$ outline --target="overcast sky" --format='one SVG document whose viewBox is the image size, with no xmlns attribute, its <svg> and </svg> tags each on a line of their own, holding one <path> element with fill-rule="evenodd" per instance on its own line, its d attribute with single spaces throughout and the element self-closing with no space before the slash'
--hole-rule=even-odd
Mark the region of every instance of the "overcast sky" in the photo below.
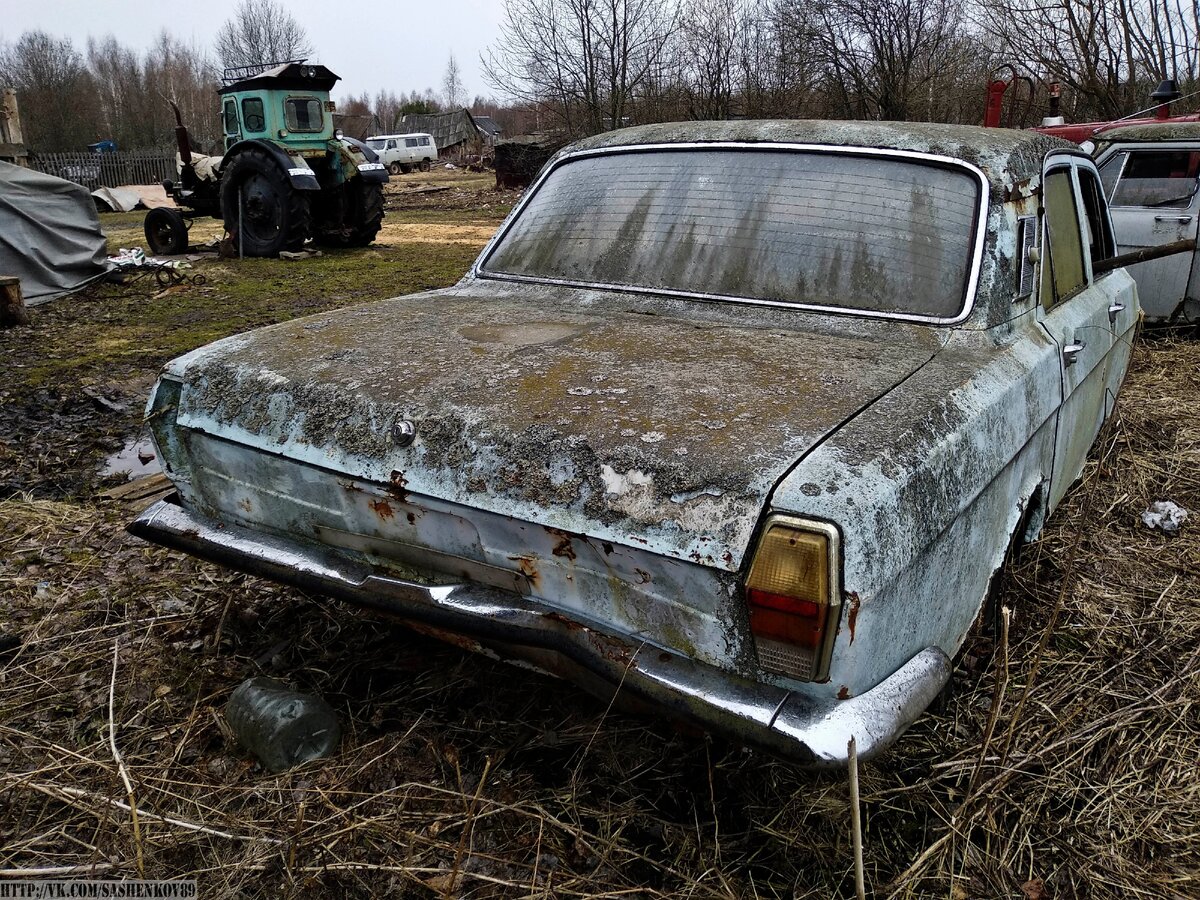
<svg viewBox="0 0 1200 900">
<path fill-rule="evenodd" d="M 396 2 L 355 2 L 320 0 L 284 0 L 285 5 L 307 30 L 316 51 L 313 58 L 329 67 L 342 78 L 332 93 L 338 98 L 386 89 L 398 92 L 431 88 L 438 94 L 450 53 L 457 58 L 468 98 L 496 93 L 485 81 L 478 58 L 499 35 L 503 0 L 400 0 Z M 78 49 L 85 50 L 87 37 L 114 33 L 123 44 L 144 51 L 163 28 L 210 51 L 217 30 L 232 13 L 237 0 L 189 3 L 178 0 L 123 0 L 118 4 L 89 0 L 0 0 L 0 41 L 13 42 L 26 30 L 38 29 L 73 39 Z"/>
</svg>

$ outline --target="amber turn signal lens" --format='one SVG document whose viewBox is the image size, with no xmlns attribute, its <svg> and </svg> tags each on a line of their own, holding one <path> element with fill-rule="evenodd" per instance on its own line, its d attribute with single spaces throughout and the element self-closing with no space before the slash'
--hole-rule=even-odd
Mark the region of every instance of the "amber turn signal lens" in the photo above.
<svg viewBox="0 0 1200 900">
<path fill-rule="evenodd" d="M 799 678 L 810 678 L 825 640 L 830 600 L 830 538 L 825 534 L 775 522 L 768 527 L 759 544 L 746 585 L 751 629 L 758 644 L 760 663 L 769 670 Z"/>
<path fill-rule="evenodd" d="M 803 601 L 823 607 L 828 604 L 829 584 L 829 541 L 824 534 L 807 532 L 788 526 L 776 524 L 771 526 L 763 536 L 753 563 L 747 585 L 748 590 L 774 598 L 767 605 L 786 611 L 801 612 L 797 609 L 783 609 L 789 604 Z"/>
</svg>

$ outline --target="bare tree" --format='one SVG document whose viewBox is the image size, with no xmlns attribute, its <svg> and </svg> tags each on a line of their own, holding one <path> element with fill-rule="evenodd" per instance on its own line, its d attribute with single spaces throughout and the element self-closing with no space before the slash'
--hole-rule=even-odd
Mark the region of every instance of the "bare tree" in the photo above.
<svg viewBox="0 0 1200 900">
<path fill-rule="evenodd" d="M 742 0 L 695 0 L 682 8 L 678 36 L 680 67 L 679 73 L 687 103 L 689 117 L 699 119 L 724 119 L 730 116 L 741 73 L 737 64 L 739 53 L 745 42 L 745 35 L 750 25 L 747 4 Z"/>
<path fill-rule="evenodd" d="M 457 61 L 453 53 L 451 53 L 444 73 L 442 85 L 442 98 L 447 109 L 461 109 L 465 103 L 465 90 Z"/>
<path fill-rule="evenodd" d="M 240 0 L 232 17 L 226 21 L 217 34 L 215 48 L 221 63 L 227 67 L 258 65 L 306 57 L 313 52 L 305 29 L 282 4 L 273 0 Z"/>
<path fill-rule="evenodd" d="M 57 39 L 42 30 L 23 33 L 14 45 L 0 47 L 0 84 L 18 91 L 23 113 L 23 128 L 26 142 L 32 149 L 53 150 L 79 148 L 98 139 L 104 129 L 94 80 L 85 65 L 82 56 L 69 39 Z"/>
<path fill-rule="evenodd" d="M 1067 113 L 1076 118 L 1114 118 L 1148 106 L 1147 94 L 1153 85 L 1163 78 L 1175 78 L 1187 86 L 1196 84 L 1198 77 L 1198 36 L 1200 32 L 1200 5 L 1179 0 L 980 0 L 979 27 L 1010 61 L 1026 68 L 1045 80 L 1059 81 L 1066 86 Z"/>
<path fill-rule="evenodd" d="M 487 78 L 499 91 L 519 102 L 536 104 L 570 133 L 596 133 L 628 123 L 638 95 L 659 68 L 676 24 L 676 6 L 649 0 L 506 0 L 500 39 L 483 57 Z"/>
</svg>

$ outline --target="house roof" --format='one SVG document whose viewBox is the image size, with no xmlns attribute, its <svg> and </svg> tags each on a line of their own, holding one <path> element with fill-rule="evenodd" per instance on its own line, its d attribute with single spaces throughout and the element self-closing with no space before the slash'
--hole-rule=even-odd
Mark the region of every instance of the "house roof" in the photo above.
<svg viewBox="0 0 1200 900">
<path fill-rule="evenodd" d="M 472 115 L 475 125 L 484 133 L 491 136 L 495 136 L 501 134 L 501 129 L 490 116 L 482 115 Z"/>
<path fill-rule="evenodd" d="M 451 112 L 433 115 L 415 114 L 406 114 L 402 120 L 402 130 L 409 132 L 427 133 L 431 135 L 440 150 L 460 144 L 466 141 L 479 139 L 480 130 L 469 112 L 465 108 Z"/>
</svg>

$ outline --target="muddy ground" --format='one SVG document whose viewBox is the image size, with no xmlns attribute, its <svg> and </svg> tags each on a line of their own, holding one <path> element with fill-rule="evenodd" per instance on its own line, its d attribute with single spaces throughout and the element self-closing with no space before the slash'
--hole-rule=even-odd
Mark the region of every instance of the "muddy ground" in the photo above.
<svg viewBox="0 0 1200 900">
<path fill-rule="evenodd" d="M 208 283 L 165 290 L 148 281 L 102 287 L 34 309 L 32 326 L 0 333 L 0 873 L 85 866 L 105 876 L 196 877 L 204 897 L 351 896 L 564 896 L 825 897 L 853 895 L 845 778 L 810 774 L 729 744 L 616 713 L 563 684 L 431 642 L 372 616 L 142 544 L 122 530 L 139 505 L 99 497 L 124 477 L 101 475 L 104 458 L 139 436 L 142 403 L 161 363 L 213 338 L 308 313 L 453 283 L 515 199 L 488 190 L 488 177 L 443 171 L 403 177 L 389 189 L 387 225 L 376 246 L 299 261 L 198 261 Z M 1194 770 L 1200 746 L 1200 545 L 1195 518 L 1174 538 L 1146 530 L 1138 516 L 1150 500 L 1171 499 L 1200 515 L 1200 345 L 1189 339 L 1140 340 L 1118 418 L 1098 443 L 1084 482 L 1005 577 L 1002 599 L 1015 612 L 1006 641 L 977 639 L 959 663 L 956 694 L 942 711 L 926 715 L 887 756 L 862 768 L 868 890 L 881 897 L 1191 897 L 1200 892 L 1200 791 Z M 219 711 L 240 680 L 264 672 L 323 694 L 341 715 L 346 737 L 338 754 L 281 775 L 268 775 L 230 741 Z M 113 247 L 139 245 L 140 214 L 103 216 Z M 137 824 L 119 772 L 118 755 L 131 777 Z M 401 194 L 422 183 L 452 185 L 449 191 Z"/>
</svg>

